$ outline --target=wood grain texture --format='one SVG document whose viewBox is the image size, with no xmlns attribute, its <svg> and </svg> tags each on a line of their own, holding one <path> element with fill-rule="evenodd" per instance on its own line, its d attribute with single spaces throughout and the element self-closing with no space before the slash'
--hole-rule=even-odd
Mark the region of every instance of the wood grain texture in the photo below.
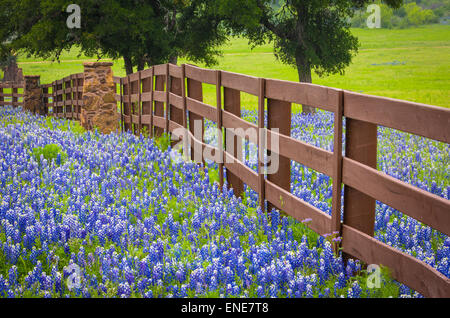
<svg viewBox="0 0 450 318">
<path fill-rule="evenodd" d="M 333 152 L 333 172 L 332 176 L 333 180 L 332 187 L 332 213 L 330 233 L 337 232 L 340 236 L 341 228 L 342 188 L 342 155 L 343 133 L 343 118 L 344 96 L 343 92 L 339 91 L 339 102 L 335 112 L 334 113 L 334 129 Z"/>
<path fill-rule="evenodd" d="M 279 147 L 278 151 L 283 157 L 289 158 L 310 168 L 331 177 L 333 173 L 333 153 L 306 143 L 288 136 L 283 135 L 271 130 L 267 130 L 267 148 L 270 150 L 274 149 L 272 143 L 272 139 L 279 140 Z"/>
<path fill-rule="evenodd" d="M 222 114 L 222 118 L 224 127 L 230 124 L 227 120 L 228 119 L 227 114 L 229 113 L 240 119 L 241 114 L 240 91 L 228 87 L 224 87 L 224 110 Z M 242 138 L 237 136 L 229 130 L 225 128 L 225 150 L 238 161 L 242 161 Z M 243 182 L 236 173 L 232 171 L 237 171 L 238 167 L 233 168 L 234 163 L 224 165 L 227 170 L 226 177 L 229 187 L 233 188 L 235 195 L 241 197 L 244 190 Z M 222 85 L 225 86 L 223 81 L 225 72 L 222 72 Z"/>
<path fill-rule="evenodd" d="M 347 118 L 346 121 L 346 133 L 345 156 L 373 168 L 376 168 L 377 158 L 377 125 Z M 344 186 L 344 223 L 357 229 L 371 236 L 374 236 L 375 216 L 375 200 L 369 196 L 358 190 L 347 185 Z"/>
<path fill-rule="evenodd" d="M 219 184 L 221 190 L 224 184 L 224 166 L 223 143 L 223 117 L 222 100 L 221 77 L 221 71 L 216 71 L 216 121 L 218 133 L 218 142 L 219 160 L 218 164 L 219 180 Z"/>
<path fill-rule="evenodd" d="M 343 163 L 343 182 L 347 185 L 360 191 L 379 201 L 384 203 L 420 221 L 449 236 L 450 236 L 450 200 L 448 200 L 403 182 L 384 173 L 364 165 L 348 158 L 344 158 Z"/>
<path fill-rule="evenodd" d="M 161 116 L 158 116 L 154 115 L 153 117 L 153 121 L 154 125 L 156 128 L 164 130 L 166 126 L 166 118 Z M 156 129 L 155 130 L 156 132 Z"/>
<path fill-rule="evenodd" d="M 170 122 L 174 122 L 182 127 L 184 119 L 183 113 L 183 109 L 182 88 L 182 83 L 181 78 L 172 77 L 170 83 L 170 87 L 171 87 L 169 95 L 170 113 Z M 177 67 L 176 70 L 180 72 L 179 74 L 181 77 L 181 67 Z M 174 146 L 177 140 L 173 140 L 171 144 Z M 174 65 L 169 64 L 169 66 L 172 65 L 172 70 Z M 170 133 L 172 131 L 169 127 Z"/>
<path fill-rule="evenodd" d="M 265 96 L 264 98 L 265 90 L 265 80 L 261 78 L 259 81 L 258 108 L 258 120 L 257 145 L 258 153 L 257 151 L 258 169 L 258 197 L 259 205 L 262 211 L 265 212 L 265 168 L 264 157 L 266 144 L 265 135 L 261 132 L 265 131 Z"/>
<path fill-rule="evenodd" d="M 223 87 L 245 92 L 253 95 L 258 96 L 259 92 L 259 79 L 256 77 L 235 73 L 230 72 L 222 71 L 221 78 L 221 83 Z"/>
<path fill-rule="evenodd" d="M 189 97 L 186 98 L 187 110 L 190 112 L 194 113 L 199 116 L 215 122 L 217 121 L 217 110 L 213 107 L 200 101 L 194 99 Z"/>
<path fill-rule="evenodd" d="M 146 130 L 150 137 L 152 137 L 152 120 L 151 118 L 153 113 L 152 104 L 152 99 L 153 77 L 153 68 L 149 69 L 141 72 L 142 90 L 141 98 L 142 106 L 142 110 L 141 121 L 142 129 Z M 144 99 L 145 94 L 149 95 L 149 99 Z"/>
<path fill-rule="evenodd" d="M 291 133 L 291 103 L 289 102 L 271 99 L 267 99 L 267 104 L 268 111 L 267 120 L 267 130 L 278 129 L 279 135 L 290 137 Z M 279 153 L 278 154 L 278 162 L 279 160 L 278 170 L 274 173 L 267 173 L 267 180 L 275 184 L 286 191 L 290 193 L 291 185 L 291 159 Z M 277 155 L 272 151 L 268 151 L 268 156 L 272 156 Z M 271 211 L 272 207 L 276 207 L 269 202 L 268 207 L 269 211 Z"/>
<path fill-rule="evenodd" d="M 266 180 L 265 185 L 266 200 L 278 209 L 283 211 L 297 220 L 306 224 L 310 228 L 317 233 L 321 235 L 329 233 L 331 217 L 325 213 L 298 198 L 289 192 L 269 180 Z"/>
<path fill-rule="evenodd" d="M 327 111 L 334 112 L 337 110 L 339 103 L 339 94 L 340 90 L 328 87 L 312 84 L 286 81 L 270 79 L 266 79 L 266 87 L 265 94 L 266 98 L 278 100 L 292 103 L 310 105 Z"/>
<path fill-rule="evenodd" d="M 131 92 L 130 99 L 132 104 L 131 109 L 132 113 L 132 130 L 135 135 L 139 135 L 140 133 L 140 124 L 139 120 L 140 112 L 140 106 L 141 108 L 140 101 L 141 92 L 140 85 L 140 72 L 135 72 L 137 73 L 134 73 L 129 76 L 131 84 Z M 137 117 L 136 123 L 134 120 L 133 122 L 133 116 Z"/>
<path fill-rule="evenodd" d="M 224 110 L 222 113 L 222 118 L 223 126 L 224 128 L 241 129 L 244 131 L 248 130 L 252 130 L 257 131 L 258 127 L 258 126 L 252 123 L 247 121 L 236 115 L 230 112 L 231 111 Z M 252 140 L 252 142 L 256 143 L 256 140 Z M 240 137 L 244 137 L 244 135 L 240 135 Z M 237 130 L 236 133 L 240 133 Z M 248 139 L 248 136 L 245 138 Z"/>
<path fill-rule="evenodd" d="M 344 252 L 357 258 L 368 264 L 380 264 L 388 267 L 394 279 L 398 280 L 426 297 L 450 297 L 450 279 L 446 277 L 430 266 L 421 261 L 390 246 L 379 241 L 368 235 L 349 226 L 344 224 L 342 228 L 343 239 L 342 246 Z"/>
<path fill-rule="evenodd" d="M 163 75 L 159 75 L 155 76 L 155 88 L 153 92 L 154 108 L 154 116 L 163 117 L 164 117 L 164 104 L 166 100 L 164 91 L 165 87 L 165 76 Z M 154 132 L 154 136 L 158 137 L 162 135 L 164 131 L 165 126 L 161 127 L 161 126 L 155 124 Z M 163 100 L 157 98 L 162 95 L 165 97 L 161 99 Z M 156 67 L 153 68 L 156 70 Z"/>
<path fill-rule="evenodd" d="M 187 106 L 189 109 L 189 99 L 195 100 L 201 102 L 203 101 L 203 93 L 202 82 L 193 79 L 187 78 L 187 93 L 189 98 L 187 100 Z M 201 126 L 201 138 L 199 138 L 203 143 L 204 129 L 204 120 L 203 116 L 197 114 L 191 111 L 188 112 L 189 129 L 190 133 L 194 135 L 195 121 Z M 204 162 L 203 153 L 204 147 L 200 148 L 195 145 L 191 145 L 191 159 L 194 160 L 195 158 L 200 159 L 201 162 Z"/>
<path fill-rule="evenodd" d="M 203 83 L 215 85 L 217 84 L 217 80 L 215 72 L 217 72 L 214 70 L 201 68 L 193 65 L 185 64 L 185 74 L 186 78 L 187 78 L 198 81 Z"/>
<path fill-rule="evenodd" d="M 159 64 L 161 65 L 157 65 L 153 66 L 154 71 L 154 75 L 157 76 L 166 75 L 167 69 L 167 64 Z"/>
<path fill-rule="evenodd" d="M 130 78 L 131 77 L 127 76 L 124 83 L 123 87 L 124 99 L 123 108 L 124 116 L 131 116 L 132 112 L 132 108 L 131 93 L 132 95 L 131 89 Z M 133 130 L 132 129 L 132 125 L 130 120 L 130 122 L 124 121 L 124 130 L 125 132 Z"/>
<path fill-rule="evenodd" d="M 181 95 L 181 84 L 180 86 L 180 95 L 178 95 L 172 92 L 169 93 L 169 102 L 171 105 L 171 106 L 176 108 L 180 110 L 183 110 L 183 98 Z"/>
<path fill-rule="evenodd" d="M 172 77 L 180 79 L 182 78 L 182 70 L 181 66 L 179 66 L 169 63 L 169 75 Z"/>
<path fill-rule="evenodd" d="M 447 143 L 450 143 L 450 109 L 389 98 L 367 95 L 346 91 L 344 92 L 345 100 L 344 116 L 400 130 Z"/>
<path fill-rule="evenodd" d="M 224 165 L 227 170 L 227 174 L 231 173 L 242 182 L 245 180 L 245 182 L 249 187 L 255 191 L 258 191 L 258 177 L 257 173 L 250 168 L 245 165 L 242 161 L 238 160 L 233 156 L 226 151 L 224 151 L 224 158 L 225 160 Z M 236 188 L 233 187 L 236 196 L 237 196 L 236 192 Z"/>
</svg>

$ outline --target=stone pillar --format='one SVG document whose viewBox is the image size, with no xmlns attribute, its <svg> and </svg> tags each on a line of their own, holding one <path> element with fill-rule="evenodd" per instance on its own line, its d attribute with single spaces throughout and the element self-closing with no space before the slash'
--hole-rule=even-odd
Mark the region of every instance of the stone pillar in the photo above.
<svg viewBox="0 0 450 318">
<path fill-rule="evenodd" d="M 9 63 L 9 64 L 2 68 L 2 69 L 4 73 L 3 82 L 9 82 L 18 83 L 23 81 L 23 76 L 21 68 L 19 68 L 15 59 L 12 59 Z"/>
<path fill-rule="evenodd" d="M 18 68 L 16 81 L 18 82 L 16 83 L 23 83 L 24 81 L 23 71 L 22 68 Z"/>
<path fill-rule="evenodd" d="M 101 132 L 107 134 L 119 130 L 119 115 L 117 109 L 117 103 L 115 99 L 115 86 L 113 80 L 113 73 L 111 67 L 114 64 L 110 62 L 89 62 L 84 64 L 83 104 L 81 108 L 80 120 L 83 127 L 88 130 L 96 128 Z"/>
<path fill-rule="evenodd" d="M 40 75 L 31 76 L 33 75 L 25 75 L 24 78 L 24 85 L 23 104 L 23 108 L 31 112 L 41 115 L 45 115 L 45 110 L 43 102 L 43 96 L 42 89 L 40 85 Z"/>
</svg>

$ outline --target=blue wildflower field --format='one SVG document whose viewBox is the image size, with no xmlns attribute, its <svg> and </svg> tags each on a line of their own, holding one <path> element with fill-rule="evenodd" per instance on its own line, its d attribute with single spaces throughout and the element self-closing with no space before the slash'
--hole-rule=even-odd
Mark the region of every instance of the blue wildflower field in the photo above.
<svg viewBox="0 0 450 318">
<path fill-rule="evenodd" d="M 334 253 L 331 239 L 318 236 L 303 224 L 274 210 L 267 216 L 257 208 L 257 195 L 247 188 L 244 198 L 236 198 L 227 186 L 221 191 L 215 181 L 218 175 L 214 164 L 208 162 L 205 168 L 197 164 L 174 160 L 167 138 L 152 139 L 125 133 L 105 135 L 84 131 L 77 122 L 38 116 L 23 112 L 20 108 L 1 107 L 0 116 L 0 297 L 390 297 L 422 297 L 418 293 L 390 279 L 388 268 L 382 268 L 381 288 L 369 288 L 366 282 L 368 275 L 357 261 L 350 260 L 345 267 L 341 256 Z M 450 149 L 448 145 L 379 127 L 379 170 L 450 200 Z M 376 213 L 376 238 L 425 261 L 450 278 L 450 238 L 378 202 Z M 292 193 L 326 212 L 331 213 L 331 179 L 292 162 Z M 312 116 L 293 113 L 292 136 L 328 150 L 332 150 L 333 117 L 325 111 Z M 255 145 L 247 145 L 246 163 L 254 168 Z M 256 113 L 244 111 L 244 118 L 254 121 Z M 214 143 L 215 136 L 207 130 L 206 141 Z"/>
</svg>

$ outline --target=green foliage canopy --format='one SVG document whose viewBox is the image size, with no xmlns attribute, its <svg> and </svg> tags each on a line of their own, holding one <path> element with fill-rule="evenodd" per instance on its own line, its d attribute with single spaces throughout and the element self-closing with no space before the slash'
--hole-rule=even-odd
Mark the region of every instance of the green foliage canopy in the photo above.
<svg viewBox="0 0 450 318">
<path fill-rule="evenodd" d="M 227 16 L 221 14 L 218 6 L 219 0 L 164 0 L 156 1 L 134 0 L 130 1 L 120 0 L 80 0 L 76 2 L 81 7 L 81 28 L 68 29 L 66 22 L 69 15 L 65 10 L 72 1 L 64 0 L 0 0 L 0 40 L 3 44 L 7 38 L 12 39 L 7 45 L 23 51 L 28 54 L 40 57 L 58 59 L 62 51 L 70 49 L 74 45 L 78 45 L 82 53 L 89 56 L 107 56 L 115 59 L 123 57 L 128 74 L 133 71 L 133 65 L 142 70 L 145 65 L 164 63 L 169 61 L 176 62 L 177 58 L 183 56 L 195 62 L 203 62 L 209 65 L 214 63 L 219 52 L 218 47 L 227 40 L 227 33 L 222 22 Z"/>
<path fill-rule="evenodd" d="M 249 24 L 241 30 L 250 40 L 252 44 L 257 45 L 273 39 L 276 56 L 284 63 L 297 67 L 301 81 L 307 81 L 310 76 L 310 69 L 314 69 L 318 75 L 323 75 L 334 73 L 342 73 L 351 61 L 353 55 L 358 51 L 358 39 L 350 33 L 348 18 L 352 16 L 355 8 L 361 8 L 370 1 L 363 0 L 284 0 L 278 1 L 268 0 L 255 0 L 254 2 L 260 13 L 259 19 L 256 24 Z M 387 0 L 387 4 L 393 7 L 398 7 L 402 0 Z"/>
</svg>

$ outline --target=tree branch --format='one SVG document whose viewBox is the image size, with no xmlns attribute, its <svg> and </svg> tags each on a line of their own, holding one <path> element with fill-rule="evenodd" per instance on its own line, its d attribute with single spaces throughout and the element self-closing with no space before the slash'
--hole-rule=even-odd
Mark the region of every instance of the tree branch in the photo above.
<svg viewBox="0 0 450 318">
<path fill-rule="evenodd" d="M 284 32 L 268 19 L 268 17 L 266 14 L 263 14 L 262 19 L 261 17 L 260 23 L 266 28 L 273 33 L 278 37 L 283 38 L 287 38 L 288 36 L 288 34 Z M 261 1 L 257 1 L 257 6 L 265 13 L 265 7 Z"/>
</svg>

